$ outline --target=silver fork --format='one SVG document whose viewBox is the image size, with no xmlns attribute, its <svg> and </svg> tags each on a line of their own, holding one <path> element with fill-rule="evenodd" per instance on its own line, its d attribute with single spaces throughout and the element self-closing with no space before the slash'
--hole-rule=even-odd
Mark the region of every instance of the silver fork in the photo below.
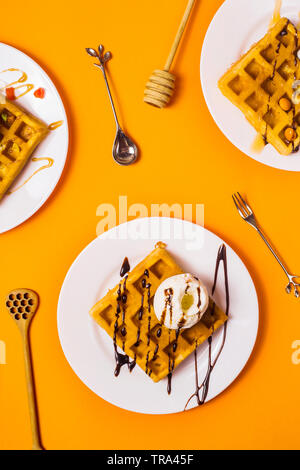
<svg viewBox="0 0 300 470">
<path fill-rule="evenodd" d="M 300 284 L 295 281 L 300 278 L 300 276 L 290 274 L 287 269 L 266 238 L 259 226 L 257 222 L 254 214 L 252 210 L 240 194 L 238 191 L 237 193 L 232 196 L 235 205 L 241 217 L 250 225 L 255 229 L 264 241 L 275 258 L 283 270 L 287 277 L 289 282 L 286 287 L 286 291 L 289 295 L 294 289 L 294 294 L 296 298 L 300 298 L 300 293 L 298 289 L 300 286 Z"/>
</svg>

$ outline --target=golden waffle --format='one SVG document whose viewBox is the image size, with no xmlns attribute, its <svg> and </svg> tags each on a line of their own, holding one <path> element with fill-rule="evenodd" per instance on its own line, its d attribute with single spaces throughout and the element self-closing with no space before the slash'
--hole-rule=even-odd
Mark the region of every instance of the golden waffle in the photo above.
<svg viewBox="0 0 300 470">
<path fill-rule="evenodd" d="M 165 248 L 164 244 L 158 243 L 153 251 L 129 273 L 126 283 L 127 306 L 125 312 L 125 319 L 122 323 L 122 315 L 120 315 L 115 336 L 115 324 L 118 304 L 117 300 L 119 284 L 113 289 L 91 309 L 90 314 L 94 319 L 109 335 L 113 340 L 114 334 L 118 346 L 129 356 L 156 382 L 167 376 L 188 356 L 194 351 L 196 346 L 202 343 L 220 326 L 226 322 L 227 317 L 223 311 L 216 306 L 212 300 L 207 311 L 199 323 L 189 329 L 181 330 L 178 335 L 175 330 L 169 330 L 164 326 L 160 324 L 154 312 L 153 305 L 153 297 L 159 285 L 167 278 L 183 272 Z M 142 300 L 144 294 L 144 302 L 143 317 L 139 320 Z M 150 288 L 144 287 L 143 278 L 150 284 Z M 149 273 L 149 277 L 144 275 L 146 269 Z M 149 289 L 149 304 L 147 299 Z M 150 305 L 150 312 L 147 310 Z"/>
<path fill-rule="evenodd" d="M 21 171 L 37 146 L 44 138 L 48 132 L 47 126 L 42 121 L 31 115 L 21 108 L 1 96 L 0 103 L 0 201 Z"/>
<path fill-rule="evenodd" d="M 300 34 L 287 18 L 282 18 L 266 35 L 262 40 L 255 45 L 237 62 L 231 68 L 219 81 L 219 88 L 226 97 L 241 110 L 254 128 L 264 137 L 265 143 L 271 143 L 280 154 L 287 155 L 299 149 L 300 137 L 300 104 L 293 106 L 290 111 L 284 111 L 279 104 L 280 98 L 287 98 L 291 101 L 293 93 L 293 83 L 300 78 L 299 61 L 296 54 L 300 47 Z M 293 128 L 296 132 L 297 136 L 293 142 L 286 141 L 285 132 L 287 128 Z"/>
</svg>

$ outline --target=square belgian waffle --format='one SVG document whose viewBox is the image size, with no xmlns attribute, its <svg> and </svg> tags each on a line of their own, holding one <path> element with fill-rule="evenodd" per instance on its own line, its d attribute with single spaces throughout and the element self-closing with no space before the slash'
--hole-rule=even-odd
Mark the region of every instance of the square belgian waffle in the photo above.
<svg viewBox="0 0 300 470">
<path fill-rule="evenodd" d="M 209 338 L 216 329 L 227 321 L 227 315 L 211 301 L 207 311 L 199 322 L 191 328 L 178 331 L 168 329 L 159 323 L 153 308 L 153 299 L 158 286 L 167 278 L 183 272 L 166 249 L 165 245 L 159 241 L 154 250 L 128 274 L 126 281 L 126 289 L 124 289 L 124 280 L 112 290 L 90 310 L 90 314 L 94 319 L 109 335 L 124 352 L 130 357 L 156 382 L 160 381 L 170 373 L 203 342 Z M 124 318 L 121 312 L 117 328 L 115 328 L 116 317 L 118 309 L 118 291 L 121 286 L 121 293 L 126 293 L 126 304 Z"/>
<path fill-rule="evenodd" d="M 237 62 L 227 72 L 219 81 L 219 88 L 224 95 L 243 112 L 245 116 L 251 124 L 263 137 L 266 143 L 271 143 L 280 154 L 288 155 L 299 149 L 300 140 L 300 105 L 292 105 L 290 110 L 286 111 L 279 104 L 282 98 L 287 98 L 292 103 L 293 83 L 300 78 L 299 60 L 297 54 L 300 48 L 300 34 L 288 19 L 282 18 L 265 36 L 261 41 L 256 44 Z M 292 128 L 295 132 L 293 141 L 287 140 L 285 133 L 288 128 Z"/>
<path fill-rule="evenodd" d="M 18 106 L 1 96 L 0 103 L 0 201 L 21 171 L 37 146 L 44 138 L 48 132 L 47 125 Z"/>
</svg>

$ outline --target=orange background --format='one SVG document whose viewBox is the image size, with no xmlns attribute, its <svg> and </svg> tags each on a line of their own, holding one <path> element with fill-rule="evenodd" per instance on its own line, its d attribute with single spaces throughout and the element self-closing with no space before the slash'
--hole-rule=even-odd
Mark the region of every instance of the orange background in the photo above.
<svg viewBox="0 0 300 470">
<path fill-rule="evenodd" d="M 41 306 L 32 328 L 32 344 L 43 442 L 47 449 L 137 449 L 299 448 L 299 380 L 300 368 L 291 363 L 292 342 L 300 337 L 300 301 L 285 293 L 285 277 L 260 239 L 238 216 L 230 196 L 236 189 L 247 195 L 265 229 L 292 270 L 300 271 L 298 199 L 299 195 L 299 174 L 285 172 L 266 167 L 241 154 L 219 131 L 209 113 L 203 98 L 199 77 L 200 52 L 206 30 L 222 0 L 199 0 L 174 69 L 178 79 L 176 100 L 167 110 L 158 110 L 143 104 L 143 89 L 149 74 L 155 69 L 163 66 L 187 0 L 153 0 L 149 2 L 138 0 L 90 1 L 86 4 L 53 0 L 47 7 L 39 1 L 31 0 L 30 4 L 16 0 L 12 6 L 2 6 L 1 18 L 12 18 L 1 22 L 1 41 L 21 49 L 40 63 L 53 79 L 63 98 L 69 117 L 71 140 L 67 165 L 57 189 L 40 211 L 20 227 L 1 235 L 0 339 L 7 343 L 7 365 L 0 366 L 0 449 L 30 449 L 31 442 L 21 343 L 18 331 L 6 312 L 4 302 L 7 292 L 16 287 L 31 287 L 41 295 Z M 89 391 L 73 373 L 62 353 L 57 332 L 56 317 L 57 302 L 61 285 L 70 265 L 78 254 L 96 235 L 96 207 L 104 201 L 117 205 L 119 195 L 128 195 L 128 203 L 178 203 L 205 203 L 205 225 L 222 237 L 238 252 L 251 272 L 257 288 L 260 305 L 260 324 L 258 340 L 252 358 L 239 378 L 226 392 L 201 408 L 172 416 L 149 416 L 131 413 L 114 407 Z M 111 150 L 115 129 L 103 80 L 84 50 L 86 46 L 96 47 L 100 41 L 115 54 L 109 68 L 118 97 L 117 103 L 123 122 L 139 144 L 142 156 L 136 165 L 126 168 L 117 166 L 112 160 Z"/>
</svg>

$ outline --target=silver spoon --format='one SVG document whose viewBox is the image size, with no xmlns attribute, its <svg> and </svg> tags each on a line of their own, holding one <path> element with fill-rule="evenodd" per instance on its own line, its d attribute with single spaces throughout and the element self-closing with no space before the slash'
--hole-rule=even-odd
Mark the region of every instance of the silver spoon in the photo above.
<svg viewBox="0 0 300 470">
<path fill-rule="evenodd" d="M 118 120 L 106 73 L 105 68 L 105 64 L 112 58 L 112 54 L 109 52 L 104 53 L 104 49 L 103 45 L 99 45 L 98 52 L 92 48 L 86 48 L 86 52 L 91 56 L 97 58 L 100 62 L 93 65 L 97 66 L 102 71 L 108 92 L 116 124 L 117 131 L 113 147 L 113 157 L 116 162 L 121 165 L 129 165 L 135 162 L 138 156 L 138 150 L 136 145 L 122 130 Z"/>
</svg>

